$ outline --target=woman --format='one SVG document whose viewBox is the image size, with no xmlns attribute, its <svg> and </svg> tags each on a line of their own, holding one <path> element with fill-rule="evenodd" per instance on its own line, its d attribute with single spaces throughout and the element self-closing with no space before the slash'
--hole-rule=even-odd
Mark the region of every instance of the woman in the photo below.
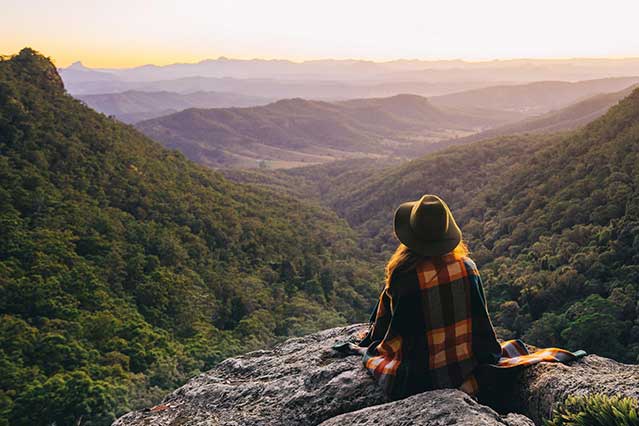
<svg viewBox="0 0 639 426">
<path fill-rule="evenodd" d="M 459 388 L 471 395 L 477 394 L 478 384 L 475 373 L 479 364 L 490 364 L 500 368 L 527 365 L 542 361 L 568 361 L 576 355 L 560 349 L 549 349 L 542 353 L 528 354 L 522 341 L 510 341 L 500 345 L 497 339 L 488 313 L 480 276 L 476 266 L 468 256 L 468 250 L 462 239 L 462 234 L 445 202 L 435 195 L 424 195 L 419 201 L 403 203 L 397 210 L 394 217 L 394 232 L 401 243 L 387 264 L 385 285 L 371 319 L 371 325 L 367 335 L 359 344 L 365 366 L 390 398 L 395 399 L 430 389 L 443 388 Z"/>
</svg>

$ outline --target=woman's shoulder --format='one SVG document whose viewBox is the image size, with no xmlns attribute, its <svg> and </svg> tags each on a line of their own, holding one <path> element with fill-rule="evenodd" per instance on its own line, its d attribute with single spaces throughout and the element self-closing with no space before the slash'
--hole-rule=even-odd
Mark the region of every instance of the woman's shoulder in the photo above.
<svg viewBox="0 0 639 426">
<path fill-rule="evenodd" d="M 417 275 L 417 268 L 411 268 L 409 269 L 398 269 L 393 272 L 392 278 L 390 282 L 390 291 L 395 294 L 405 294 L 414 292 L 419 290 L 419 281 Z"/>
<path fill-rule="evenodd" d="M 467 274 L 470 275 L 479 275 L 479 272 L 477 267 L 475 263 L 470 257 L 466 256 L 465 256 L 460 259 L 460 260 L 463 264 Z"/>
</svg>

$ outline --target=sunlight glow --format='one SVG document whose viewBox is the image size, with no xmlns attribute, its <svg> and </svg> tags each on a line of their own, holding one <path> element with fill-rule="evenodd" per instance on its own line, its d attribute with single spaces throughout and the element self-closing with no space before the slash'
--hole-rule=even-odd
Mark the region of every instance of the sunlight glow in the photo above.
<svg viewBox="0 0 639 426">
<path fill-rule="evenodd" d="M 532 2 L 497 0 L 451 0 L 447 1 L 415 0 L 378 1 L 346 0 L 303 1 L 295 0 L 191 0 L 187 1 L 101 0 L 4 0 L 0 20 L 0 54 L 11 54 L 28 45 L 53 57 L 58 66 L 65 66 L 78 59 L 90 66 L 120 67 L 156 63 L 193 62 L 222 55 L 235 58 L 282 58 L 296 60 L 324 58 L 347 58 L 385 60 L 402 58 L 443 59 L 461 58 L 469 60 L 523 57 L 604 57 L 639 56 L 639 39 L 636 32 L 636 18 L 639 14 L 639 3 L 634 0 L 610 0 L 603 2 L 576 0 L 539 0 Z"/>
</svg>

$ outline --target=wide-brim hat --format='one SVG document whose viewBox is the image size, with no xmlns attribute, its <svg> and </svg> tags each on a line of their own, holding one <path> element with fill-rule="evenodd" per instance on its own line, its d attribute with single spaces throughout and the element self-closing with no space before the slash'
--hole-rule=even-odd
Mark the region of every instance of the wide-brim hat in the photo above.
<svg viewBox="0 0 639 426">
<path fill-rule="evenodd" d="M 450 252 L 462 241 L 462 234 L 449 208 L 439 196 L 426 194 L 417 201 L 407 202 L 400 205 L 394 216 L 394 232 L 400 242 L 419 254 L 427 256 L 439 256 Z"/>
</svg>

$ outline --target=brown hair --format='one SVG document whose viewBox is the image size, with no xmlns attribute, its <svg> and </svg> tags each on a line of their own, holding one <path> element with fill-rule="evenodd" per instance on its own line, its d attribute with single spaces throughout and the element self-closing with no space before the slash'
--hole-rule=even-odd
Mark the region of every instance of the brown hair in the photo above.
<svg viewBox="0 0 639 426">
<path fill-rule="evenodd" d="M 422 255 L 412 250 L 403 244 L 401 242 L 387 263 L 385 270 L 385 286 L 389 288 L 392 275 L 395 270 L 399 270 L 408 271 L 415 268 L 422 261 L 432 257 Z M 467 256 L 469 254 L 469 250 L 464 241 L 461 241 L 453 250 L 445 255 L 452 255 L 457 259 Z"/>
</svg>

